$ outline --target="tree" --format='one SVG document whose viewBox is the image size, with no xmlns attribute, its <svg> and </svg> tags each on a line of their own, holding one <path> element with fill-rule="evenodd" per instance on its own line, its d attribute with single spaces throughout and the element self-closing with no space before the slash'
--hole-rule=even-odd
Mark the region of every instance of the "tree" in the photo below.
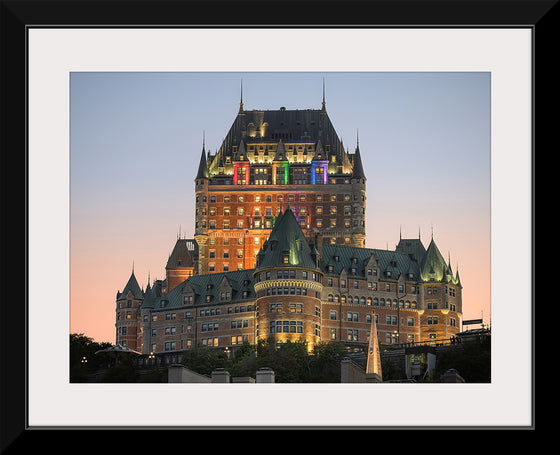
<svg viewBox="0 0 560 455">
<path fill-rule="evenodd" d="M 70 334 L 70 382 L 86 382 L 88 379 L 88 375 L 99 369 L 102 365 L 101 359 L 94 353 L 100 350 L 111 346 L 111 343 L 105 342 L 100 343 L 96 342 L 91 338 L 86 336 L 82 333 L 78 334 Z"/>
<path fill-rule="evenodd" d="M 217 350 L 207 347 L 197 347 L 184 352 L 183 358 L 181 363 L 194 372 L 205 375 L 210 375 L 212 371 L 218 368 L 226 368 L 228 361 L 226 353 L 222 350 Z"/>
<path fill-rule="evenodd" d="M 274 341 L 266 341 L 259 340 L 257 347 L 257 368 L 268 367 L 274 370 L 276 382 L 287 383 L 298 382 L 309 382 L 310 375 L 308 349 L 308 342 L 301 340 L 291 341 L 289 340 L 283 343 L 276 344 Z"/>
<path fill-rule="evenodd" d="M 340 361 L 347 356 L 347 350 L 343 343 L 337 342 L 328 343 L 322 342 L 315 345 L 312 356 L 310 360 L 310 382 L 323 383 L 323 382 L 334 383 L 340 382 L 341 375 L 340 366 Z"/>
<path fill-rule="evenodd" d="M 491 358 L 490 337 L 486 337 L 485 339 L 479 340 L 468 341 L 444 352 L 438 355 L 434 372 L 434 379 L 438 380 L 447 370 L 454 368 L 464 378 L 467 383 L 474 383 L 489 382 L 491 377 Z"/>
</svg>

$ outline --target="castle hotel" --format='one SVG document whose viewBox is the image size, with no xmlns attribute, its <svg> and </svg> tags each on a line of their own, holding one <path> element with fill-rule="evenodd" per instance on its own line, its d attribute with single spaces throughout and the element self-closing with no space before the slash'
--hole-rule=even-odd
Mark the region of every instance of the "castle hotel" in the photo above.
<svg viewBox="0 0 560 455">
<path fill-rule="evenodd" d="M 358 143 L 353 154 L 345 150 L 329 118 L 324 98 L 321 109 L 293 110 L 244 110 L 242 100 L 236 117 L 219 150 L 211 156 L 203 147 L 195 182 L 196 211 L 194 239 L 178 238 L 165 267 L 166 279 L 149 282 L 145 290 L 141 289 L 133 271 L 125 286 L 116 296 L 116 342 L 142 353 L 180 353 L 197 345 L 232 349 L 244 343 L 254 344 L 261 340 L 306 340 L 310 349 L 319 342 L 339 341 L 354 349 L 367 349 L 373 317 L 376 324 L 379 344 L 437 341 L 451 338 L 459 332 L 462 309 L 460 276 L 442 256 L 433 238 L 426 248 L 419 238 L 400 239 L 395 250 L 365 248 L 366 179 Z"/>
</svg>

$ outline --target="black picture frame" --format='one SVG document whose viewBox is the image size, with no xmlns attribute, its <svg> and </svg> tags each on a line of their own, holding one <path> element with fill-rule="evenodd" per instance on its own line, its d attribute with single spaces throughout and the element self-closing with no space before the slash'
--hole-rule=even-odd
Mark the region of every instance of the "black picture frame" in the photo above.
<svg viewBox="0 0 560 455">
<path fill-rule="evenodd" d="M 39 443 L 59 441 L 64 429 L 30 429 L 27 420 L 27 289 L 28 215 L 27 208 L 27 123 L 26 114 L 27 92 L 27 34 L 29 29 L 44 27 L 133 27 L 137 28 L 184 27 L 319 27 L 337 28 L 370 27 L 420 28 L 425 27 L 478 27 L 531 28 L 533 37 L 533 147 L 532 170 L 533 179 L 532 210 L 533 266 L 535 241 L 535 159 L 536 145 L 554 144 L 549 135 L 557 129 L 552 126 L 553 117 L 546 112 L 555 112 L 557 91 L 552 78 L 554 61 L 548 52 L 558 40 L 558 1 L 455 1 L 443 0 L 421 1 L 334 1 L 268 2 L 242 1 L 230 2 L 210 0 L 202 1 L 44 1 L 1 1 L 2 58 L 2 165 L 4 189 L 2 193 L 3 234 L 2 239 L 3 291 L 0 322 L 1 401 L 0 414 L 1 452 L 18 453 Z M 104 450 L 107 440 L 82 429 L 69 428 L 75 438 L 85 438 L 88 449 Z M 533 355 L 533 424 L 524 430 L 535 430 L 535 360 Z M 143 445 L 135 432 L 128 437 L 131 447 Z M 337 430 L 370 429 L 376 428 L 337 428 Z M 118 428 L 122 431 L 140 430 L 136 428 Z M 332 428 L 311 428 L 325 431 Z"/>
</svg>

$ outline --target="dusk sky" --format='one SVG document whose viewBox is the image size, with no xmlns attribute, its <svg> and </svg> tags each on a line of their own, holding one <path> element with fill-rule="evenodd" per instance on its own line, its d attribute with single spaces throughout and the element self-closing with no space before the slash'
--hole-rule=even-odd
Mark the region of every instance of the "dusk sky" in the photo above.
<svg viewBox="0 0 560 455">
<path fill-rule="evenodd" d="M 357 131 L 367 183 L 366 248 L 394 249 L 400 238 L 420 238 L 427 248 L 432 234 L 444 258 L 450 257 L 454 273 L 458 267 L 463 289 L 463 319 L 484 318 L 484 323 L 490 323 L 490 73 L 370 73 L 224 73 L 93 73 L 83 72 L 70 74 L 70 333 L 82 333 L 98 341 L 115 342 L 115 296 L 127 283 L 133 268 L 140 285 L 145 289 L 148 279 L 165 278 L 165 264 L 179 234 L 190 239 L 194 236 L 194 180 L 205 134 L 206 148 L 215 153 L 227 133 L 239 109 L 241 79 L 244 109 L 320 109 L 322 98 L 322 85 L 325 80 L 327 112 L 340 138 L 351 153 L 355 150 Z"/>
</svg>

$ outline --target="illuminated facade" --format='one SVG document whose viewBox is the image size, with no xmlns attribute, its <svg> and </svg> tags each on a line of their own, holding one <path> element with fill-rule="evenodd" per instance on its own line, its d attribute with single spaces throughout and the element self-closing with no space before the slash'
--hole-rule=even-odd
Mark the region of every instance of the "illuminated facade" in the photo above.
<svg viewBox="0 0 560 455">
<path fill-rule="evenodd" d="M 367 350 L 372 328 L 376 326 L 379 344 L 435 342 L 451 338 L 459 332 L 462 308 L 460 275 L 445 261 L 432 238 L 426 250 L 420 239 L 401 239 L 394 251 L 365 248 L 365 178 L 359 147 L 351 155 L 345 151 L 327 115 L 324 102 L 321 110 L 244 111 L 241 101 L 239 112 L 222 145 L 215 155 L 208 155 L 203 147 L 195 184 L 196 202 L 195 235 L 193 240 L 178 239 L 166 266 L 166 280 L 149 283 L 146 290 L 141 289 L 133 272 L 124 289 L 116 297 L 116 342 L 143 353 L 180 352 L 198 345 L 232 349 L 246 342 L 252 344 L 265 339 L 277 342 L 302 339 L 307 341 L 310 349 L 319 342 L 341 341 L 351 348 Z"/>
<path fill-rule="evenodd" d="M 270 233 L 278 215 L 290 206 L 307 238 L 321 233 L 324 242 L 361 247 L 365 246 L 365 220 L 366 182 L 358 146 L 353 154 L 349 154 L 338 137 L 328 116 L 324 101 L 322 108 L 317 110 L 259 110 L 245 111 L 241 101 L 239 111 L 219 150 L 213 155 L 208 154 L 203 147 L 198 171 L 195 181 L 196 203 L 195 238 L 199 247 L 198 273 L 209 273 L 254 268 L 256 255 Z"/>
</svg>

